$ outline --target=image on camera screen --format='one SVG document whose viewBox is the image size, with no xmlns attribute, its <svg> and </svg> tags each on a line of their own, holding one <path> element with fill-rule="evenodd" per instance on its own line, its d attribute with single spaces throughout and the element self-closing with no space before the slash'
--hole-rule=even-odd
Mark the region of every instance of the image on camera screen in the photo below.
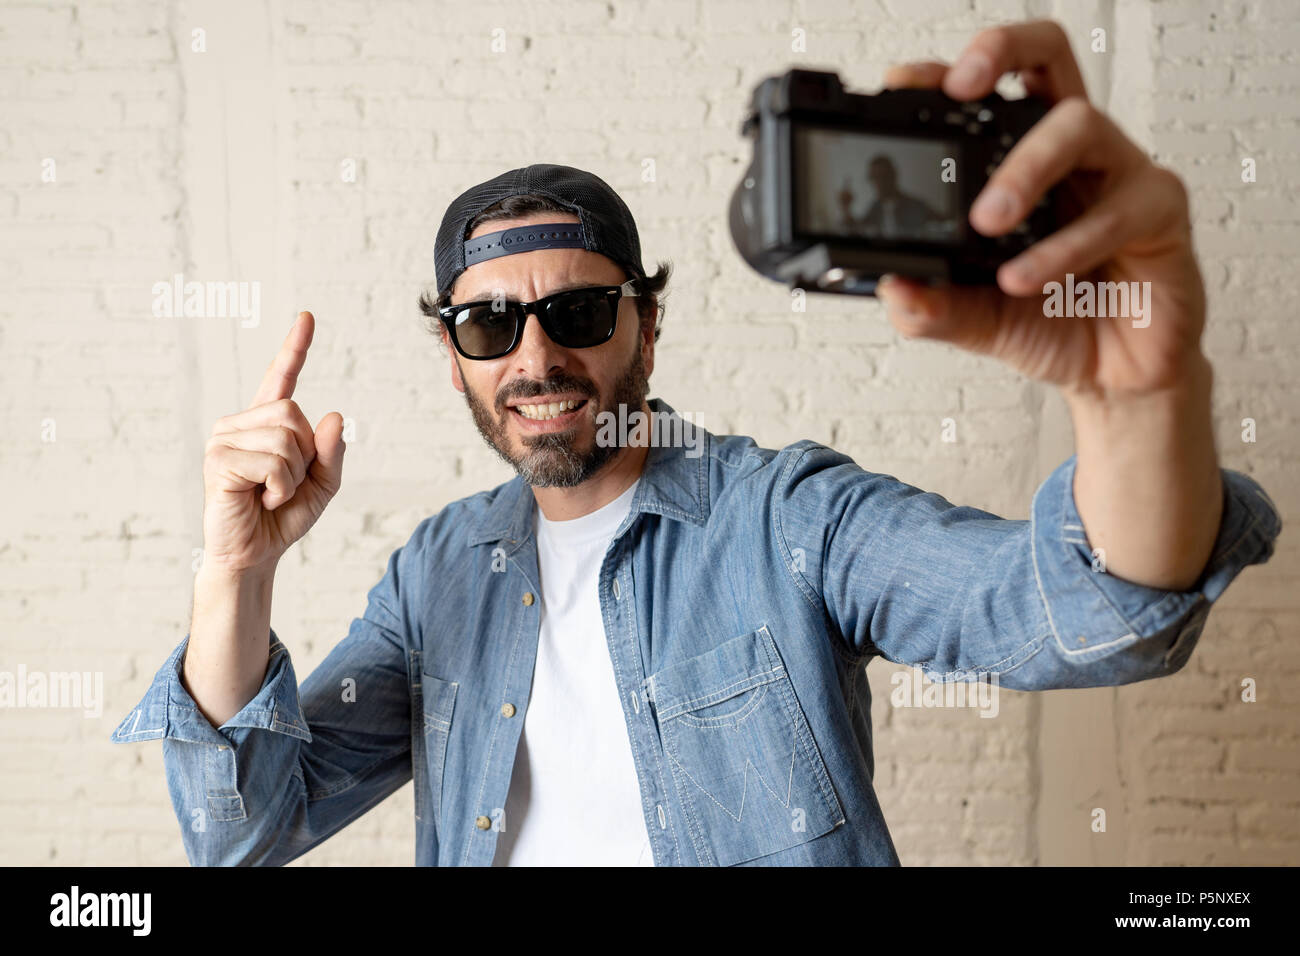
<svg viewBox="0 0 1300 956">
<path fill-rule="evenodd" d="M 958 183 L 943 181 L 944 159 L 959 160 L 958 143 L 803 126 L 794 129 L 796 194 L 795 227 L 798 233 L 854 238 L 917 241 L 954 244 L 961 242 Z"/>
</svg>

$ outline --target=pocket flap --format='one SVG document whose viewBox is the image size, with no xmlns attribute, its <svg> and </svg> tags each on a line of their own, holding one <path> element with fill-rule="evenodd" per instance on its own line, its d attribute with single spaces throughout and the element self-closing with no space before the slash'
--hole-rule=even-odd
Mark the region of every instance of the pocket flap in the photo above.
<svg viewBox="0 0 1300 956">
<path fill-rule="evenodd" d="M 667 720 L 684 712 L 720 703 L 760 685 L 781 679 L 786 673 L 773 645 L 770 633 L 765 625 L 759 629 L 725 642 L 709 652 L 663 668 L 647 681 L 650 699 L 662 720 Z"/>
</svg>

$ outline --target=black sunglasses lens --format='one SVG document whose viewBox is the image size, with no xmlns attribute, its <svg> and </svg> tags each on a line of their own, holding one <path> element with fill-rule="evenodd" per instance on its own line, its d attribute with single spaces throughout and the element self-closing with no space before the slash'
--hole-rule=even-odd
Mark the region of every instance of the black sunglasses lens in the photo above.
<svg viewBox="0 0 1300 956">
<path fill-rule="evenodd" d="M 565 348 L 586 348 L 604 343 L 612 337 L 616 325 L 619 290 L 615 288 L 598 288 L 561 293 L 549 299 L 543 309 L 542 324 L 549 338 Z M 468 357 L 484 359 L 500 357 L 510 351 L 520 327 L 520 306 L 510 301 L 504 309 L 494 309 L 491 303 L 468 305 L 456 308 L 447 313 L 455 340 L 461 352 Z"/>
<path fill-rule="evenodd" d="M 611 337 L 616 319 L 617 300 L 609 291 L 578 291 L 571 294 L 561 295 L 551 301 L 547 309 L 548 333 L 562 346 L 570 348 L 584 348 L 603 343 Z"/>
<path fill-rule="evenodd" d="M 462 351 L 472 357 L 491 357 L 506 353 L 515 337 L 516 318 L 514 309 L 497 310 L 489 305 L 473 305 L 456 311 L 452 318 L 455 338 Z"/>
</svg>

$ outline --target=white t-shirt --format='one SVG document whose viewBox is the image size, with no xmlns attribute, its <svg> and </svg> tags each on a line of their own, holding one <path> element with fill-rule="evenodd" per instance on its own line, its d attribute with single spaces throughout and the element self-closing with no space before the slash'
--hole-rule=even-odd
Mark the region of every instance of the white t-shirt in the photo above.
<svg viewBox="0 0 1300 956">
<path fill-rule="evenodd" d="M 613 501 L 590 514 L 567 521 L 550 521 L 534 506 L 541 591 L 539 644 L 530 699 L 518 749 L 493 866 L 563 865 L 654 865 L 643 815 L 639 785 L 600 610 L 598 592 L 600 568 L 612 537 L 628 511 L 639 480 Z"/>
<path fill-rule="evenodd" d="M 897 209 L 898 205 L 895 199 L 891 198 L 884 201 L 882 205 L 882 231 L 884 236 L 889 237 L 893 237 L 898 234 Z"/>
</svg>

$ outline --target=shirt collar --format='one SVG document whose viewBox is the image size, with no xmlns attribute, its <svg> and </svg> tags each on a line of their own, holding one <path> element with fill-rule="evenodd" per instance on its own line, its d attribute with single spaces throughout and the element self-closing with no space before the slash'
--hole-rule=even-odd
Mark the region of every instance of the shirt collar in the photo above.
<svg viewBox="0 0 1300 956">
<path fill-rule="evenodd" d="M 678 424 L 679 414 L 662 399 L 652 398 L 647 403 L 652 412 L 670 415 L 669 426 L 657 431 L 667 435 L 683 434 L 682 445 L 651 446 L 630 509 L 630 515 L 645 512 L 703 525 L 707 522 L 711 502 L 708 465 L 713 437 L 703 426 L 684 420 Z M 532 510 L 536 500 L 530 487 L 518 475 L 501 487 L 487 510 L 470 526 L 468 546 L 499 541 L 516 547 L 533 532 Z"/>
</svg>

